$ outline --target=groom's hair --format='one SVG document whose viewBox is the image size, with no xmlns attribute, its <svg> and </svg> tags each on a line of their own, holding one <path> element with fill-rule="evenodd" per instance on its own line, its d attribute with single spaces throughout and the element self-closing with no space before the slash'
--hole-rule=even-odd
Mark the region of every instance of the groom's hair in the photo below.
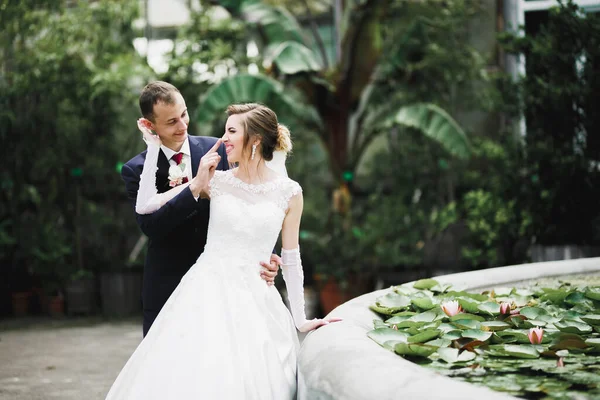
<svg viewBox="0 0 600 400">
<path fill-rule="evenodd" d="M 154 122 L 154 117 L 153 108 L 159 101 L 167 104 L 174 104 L 173 93 L 179 93 L 179 90 L 171 84 L 163 81 L 155 81 L 146 85 L 142 91 L 139 98 L 139 106 L 142 114 L 145 118 Z"/>
</svg>

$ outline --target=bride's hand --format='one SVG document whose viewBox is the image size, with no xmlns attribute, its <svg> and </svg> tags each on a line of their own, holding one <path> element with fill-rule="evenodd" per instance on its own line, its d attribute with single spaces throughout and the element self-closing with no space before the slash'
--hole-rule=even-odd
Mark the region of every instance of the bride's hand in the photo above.
<svg viewBox="0 0 600 400">
<path fill-rule="evenodd" d="M 142 133 L 142 137 L 144 141 L 148 144 L 153 144 L 159 147 L 160 147 L 162 143 L 160 137 L 157 135 L 152 133 L 152 131 L 145 126 L 143 125 L 142 118 L 141 118 L 137 120 L 137 124 L 138 128 Z"/>
<path fill-rule="evenodd" d="M 222 139 L 218 139 L 214 146 L 202 157 L 200 161 L 198 171 L 198 175 L 202 171 L 208 172 L 208 177 L 210 181 L 221 159 L 221 157 L 218 152 L 218 150 L 222 142 Z"/>
<path fill-rule="evenodd" d="M 312 330 L 316 329 L 322 326 L 327 325 L 331 323 L 342 321 L 342 319 L 340 318 L 335 318 L 331 317 L 333 318 L 317 319 L 310 320 L 304 323 L 299 329 L 300 332 L 308 332 Z"/>
<path fill-rule="evenodd" d="M 196 176 L 192 180 L 190 184 L 190 189 L 194 196 L 198 196 L 207 189 L 210 181 L 214 175 L 216 169 L 221 159 L 221 157 L 217 151 L 223 140 L 218 139 L 214 146 L 201 158 Z"/>
</svg>

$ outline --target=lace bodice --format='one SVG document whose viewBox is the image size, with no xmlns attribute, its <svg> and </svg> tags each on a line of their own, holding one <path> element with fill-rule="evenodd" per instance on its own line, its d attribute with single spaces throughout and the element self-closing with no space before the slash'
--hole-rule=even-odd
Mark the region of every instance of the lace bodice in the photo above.
<svg viewBox="0 0 600 400">
<path fill-rule="evenodd" d="M 274 180 L 261 184 L 254 185 L 245 183 L 233 175 L 232 169 L 228 171 L 216 171 L 210 182 L 210 188 L 211 206 L 207 242 L 204 253 L 211 252 L 217 252 L 231 256 L 238 256 L 255 264 L 258 260 L 268 260 L 278 238 L 290 199 L 303 190 L 298 183 L 284 176 L 279 176 Z"/>
</svg>

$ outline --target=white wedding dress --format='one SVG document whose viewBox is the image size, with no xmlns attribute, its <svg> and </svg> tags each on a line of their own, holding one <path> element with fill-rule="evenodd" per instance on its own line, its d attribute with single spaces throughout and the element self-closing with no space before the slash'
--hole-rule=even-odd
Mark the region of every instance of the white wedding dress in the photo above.
<svg viewBox="0 0 600 400">
<path fill-rule="evenodd" d="M 174 399 L 293 399 L 296 393 L 296 356 L 299 344 L 293 320 L 278 291 L 260 278 L 260 261 L 268 262 L 280 232 L 289 200 L 302 191 L 298 184 L 285 176 L 278 176 L 275 180 L 259 185 L 247 184 L 235 177 L 231 171 L 216 171 L 210 183 L 210 219 L 205 250 L 184 277 L 163 308 L 146 336 L 126 364 L 107 395 L 107 399 L 131 400 Z"/>
</svg>

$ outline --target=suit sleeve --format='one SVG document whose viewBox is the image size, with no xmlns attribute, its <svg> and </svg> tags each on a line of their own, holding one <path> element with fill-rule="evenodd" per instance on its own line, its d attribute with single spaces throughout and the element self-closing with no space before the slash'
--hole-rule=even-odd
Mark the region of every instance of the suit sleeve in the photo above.
<svg viewBox="0 0 600 400">
<path fill-rule="evenodd" d="M 137 222 L 143 233 L 151 239 L 158 239 L 167 235 L 190 215 L 194 212 L 198 204 L 189 188 L 186 187 L 182 192 L 151 214 L 143 215 L 136 213 Z M 135 208 L 139 188 L 140 176 L 126 163 L 122 169 L 122 177 L 125 183 L 128 196 Z"/>
</svg>

